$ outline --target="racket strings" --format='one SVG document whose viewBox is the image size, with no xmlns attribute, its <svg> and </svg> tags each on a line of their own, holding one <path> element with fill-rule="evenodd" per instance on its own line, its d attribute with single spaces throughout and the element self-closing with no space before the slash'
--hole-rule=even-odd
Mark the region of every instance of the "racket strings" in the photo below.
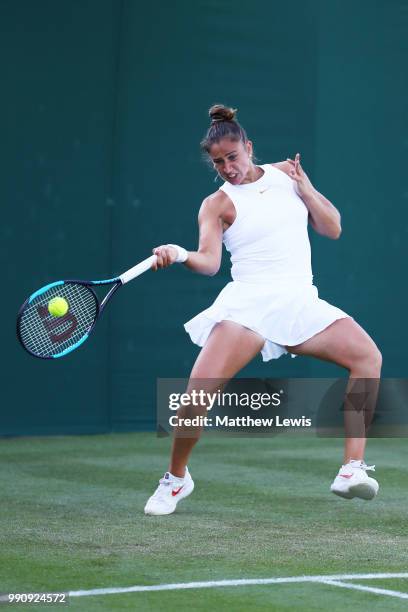
<svg viewBox="0 0 408 612">
<path fill-rule="evenodd" d="M 25 307 L 19 322 L 19 329 L 22 342 L 28 350 L 41 357 L 49 357 L 59 354 L 75 344 L 89 331 L 97 315 L 98 309 L 96 298 L 93 292 L 86 286 L 73 283 L 67 283 L 59 286 L 52 287 L 42 294 L 34 298 L 34 300 Z M 63 297 L 68 303 L 68 311 L 63 317 L 55 317 L 48 312 L 48 304 L 53 297 Z"/>
</svg>

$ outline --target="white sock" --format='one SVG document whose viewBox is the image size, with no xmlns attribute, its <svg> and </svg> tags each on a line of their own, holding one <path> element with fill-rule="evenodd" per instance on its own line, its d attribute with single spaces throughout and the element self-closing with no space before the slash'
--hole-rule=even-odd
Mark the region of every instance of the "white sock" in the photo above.
<svg viewBox="0 0 408 612">
<path fill-rule="evenodd" d="M 169 472 L 169 477 L 177 483 L 183 483 L 185 477 L 178 477 Z"/>
<path fill-rule="evenodd" d="M 364 461 L 362 460 L 358 460 L 350 459 L 348 463 L 355 466 L 353 467 L 359 467 L 364 464 Z M 354 464 L 359 464 L 357 465 Z"/>
</svg>

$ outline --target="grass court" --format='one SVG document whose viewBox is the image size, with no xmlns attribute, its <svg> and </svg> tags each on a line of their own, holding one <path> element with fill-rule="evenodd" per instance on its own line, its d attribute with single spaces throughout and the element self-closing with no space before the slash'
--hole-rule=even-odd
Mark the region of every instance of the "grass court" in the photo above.
<svg viewBox="0 0 408 612">
<path fill-rule="evenodd" d="M 363 610 L 406 610 L 408 594 L 408 547 L 407 524 L 408 490 L 407 441 L 403 439 L 370 440 L 366 460 L 375 464 L 381 492 L 373 502 L 339 499 L 328 491 L 341 459 L 342 440 L 288 437 L 282 434 L 274 438 L 236 438 L 203 436 L 189 465 L 196 487 L 193 494 L 179 504 L 175 514 L 167 517 L 146 517 L 142 510 L 167 465 L 170 441 L 145 432 L 112 435 L 2 439 L 0 447 L 2 503 L 1 507 L 0 590 L 3 594 L 11 592 L 73 592 L 107 588 L 109 592 L 70 597 L 70 610 L 208 611 L 289 610 L 343 610 L 347 607 Z M 49 610 L 49 605 L 25 604 L 23 610 Z M 143 587 L 172 584 L 159 590 L 139 590 Z M 112 590 L 137 586 L 135 591 L 120 593 Z M 227 580 L 231 581 L 227 587 L 212 583 Z M 207 585 L 185 585 L 194 581 Z"/>
</svg>

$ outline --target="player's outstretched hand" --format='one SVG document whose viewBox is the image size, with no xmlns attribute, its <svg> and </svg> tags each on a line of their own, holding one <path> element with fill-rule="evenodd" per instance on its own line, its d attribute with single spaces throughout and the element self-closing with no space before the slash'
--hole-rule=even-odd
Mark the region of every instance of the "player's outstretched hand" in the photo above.
<svg viewBox="0 0 408 612">
<path fill-rule="evenodd" d="M 177 256 L 177 252 L 175 248 L 171 246 L 167 245 L 160 245 L 162 246 L 154 247 L 152 251 L 157 257 L 156 263 L 152 265 L 152 269 L 155 271 L 162 268 L 166 268 L 176 262 Z"/>
</svg>

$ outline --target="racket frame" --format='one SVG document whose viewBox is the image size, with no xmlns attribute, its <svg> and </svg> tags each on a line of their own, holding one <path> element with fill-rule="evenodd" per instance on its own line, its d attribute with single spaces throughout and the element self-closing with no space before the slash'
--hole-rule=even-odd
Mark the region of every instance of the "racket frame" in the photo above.
<svg viewBox="0 0 408 612">
<path fill-rule="evenodd" d="M 56 281 L 45 286 L 33 293 L 23 304 L 19 310 L 17 318 L 17 336 L 24 349 L 31 355 L 40 359 L 55 359 L 64 356 L 77 348 L 84 342 L 85 342 L 93 330 L 98 319 L 102 313 L 108 301 L 111 297 L 122 284 L 119 277 L 102 281 L 87 281 L 75 279 L 67 279 L 63 281 Z M 20 321 L 27 306 L 37 297 L 54 287 L 67 285 L 72 284 L 86 286 L 92 295 L 95 303 L 96 311 L 93 321 L 86 333 L 73 345 L 54 355 L 44 356 L 39 355 L 30 350 L 23 341 L 20 329 Z M 100 303 L 92 286 L 115 283 Z"/>
<path fill-rule="evenodd" d="M 157 255 L 152 255 L 131 268 L 117 277 L 104 280 L 88 281 L 73 279 L 69 279 L 50 283 L 39 289 L 29 296 L 20 308 L 17 317 L 17 336 L 24 349 L 31 355 L 40 359 L 55 359 L 66 355 L 80 346 L 89 336 L 95 327 L 96 323 L 113 294 L 123 285 L 150 269 L 157 259 Z M 51 288 L 65 284 L 77 284 L 87 287 L 94 297 L 96 308 L 96 313 L 93 321 L 86 333 L 74 344 L 55 355 L 43 356 L 37 354 L 31 351 L 23 342 L 20 330 L 20 322 L 26 307 L 37 297 L 44 293 Z M 92 286 L 106 285 L 113 284 L 113 285 L 101 302 L 100 302 Z"/>
</svg>

